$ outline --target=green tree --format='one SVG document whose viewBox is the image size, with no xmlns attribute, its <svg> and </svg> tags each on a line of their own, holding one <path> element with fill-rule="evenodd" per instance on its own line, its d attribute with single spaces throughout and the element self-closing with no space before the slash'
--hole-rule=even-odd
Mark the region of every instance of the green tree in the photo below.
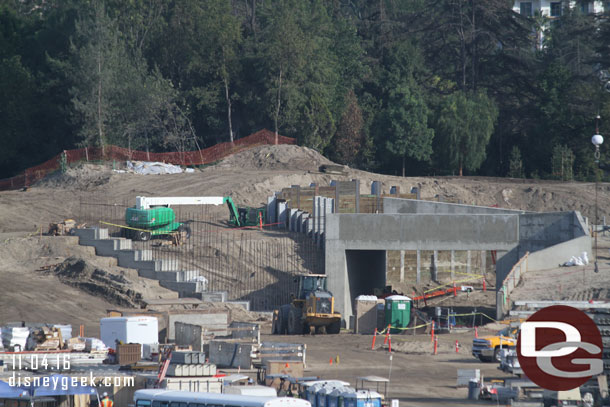
<svg viewBox="0 0 610 407">
<path fill-rule="evenodd" d="M 512 178 L 524 178 L 524 172 L 523 163 L 520 150 L 517 146 L 513 146 L 510 154 L 509 163 L 509 169 L 508 176 Z"/>
<path fill-rule="evenodd" d="M 385 146 L 388 152 L 402 161 L 402 175 L 405 176 L 405 168 L 406 160 L 428 161 L 432 153 L 432 143 L 434 136 L 434 130 L 428 126 L 428 117 L 430 113 L 423 93 L 417 84 L 415 78 L 416 72 L 420 67 L 421 61 L 415 48 L 411 44 L 403 43 L 389 48 L 384 58 L 385 70 L 381 73 L 384 107 L 379 114 L 378 127 L 381 132 L 377 137 L 385 141 Z"/>
<path fill-rule="evenodd" d="M 81 124 L 80 135 L 83 145 L 99 145 L 103 150 L 108 138 L 108 127 L 114 120 L 117 110 L 112 100 L 117 84 L 115 80 L 119 78 L 121 61 L 126 58 L 124 46 L 121 42 L 116 24 L 108 15 L 102 2 L 94 2 L 91 9 L 83 7 L 79 18 L 76 23 L 76 41 L 72 46 L 72 53 L 76 58 L 74 70 L 74 86 L 72 90 L 75 113 Z"/>
<path fill-rule="evenodd" d="M 358 162 L 365 146 L 366 141 L 363 131 L 364 122 L 361 109 L 354 91 L 350 91 L 347 96 L 348 104 L 346 109 L 341 118 L 335 135 L 333 140 L 334 150 L 334 158 L 340 163 L 352 166 Z"/>
<path fill-rule="evenodd" d="M 571 149 L 564 145 L 558 144 L 554 146 L 552 154 L 552 174 L 553 178 L 558 179 L 564 181 L 568 181 L 573 180 L 573 166 L 575 157 Z"/>
<path fill-rule="evenodd" d="M 132 148 L 148 147 L 152 144 L 166 144 L 165 139 L 178 137 L 181 141 L 192 138 L 178 135 L 189 134 L 188 123 L 175 119 L 182 116 L 177 105 L 177 94 L 170 82 L 164 79 L 158 69 L 149 72 L 147 63 L 140 52 L 140 47 L 132 47 L 117 27 L 117 21 L 109 16 L 102 2 L 94 2 L 92 8 L 83 8 L 76 24 L 76 36 L 71 48 L 73 58 L 68 68 L 74 81 L 71 91 L 73 96 L 74 114 L 80 125 L 80 134 L 83 145 L 98 145 L 103 148 L 108 142 Z M 187 143 L 183 141 L 180 145 L 183 151 Z"/>
<path fill-rule="evenodd" d="M 448 168 L 459 171 L 459 176 L 463 175 L 463 168 L 474 172 L 480 167 L 486 156 L 486 148 L 493 130 L 498 115 L 498 111 L 494 101 L 481 91 L 471 94 L 458 91 L 444 98 L 441 103 L 436 122 L 436 131 L 439 136 L 438 144 L 439 159 L 443 161 Z"/>
</svg>

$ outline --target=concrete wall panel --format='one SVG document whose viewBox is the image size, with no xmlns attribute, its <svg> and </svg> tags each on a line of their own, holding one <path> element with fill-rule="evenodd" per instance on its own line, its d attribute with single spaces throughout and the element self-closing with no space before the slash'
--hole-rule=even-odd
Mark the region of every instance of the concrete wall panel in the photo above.
<svg viewBox="0 0 610 407">
<path fill-rule="evenodd" d="M 338 240 L 344 243 L 345 249 L 366 250 L 409 250 L 424 249 L 447 250 L 466 250 L 470 249 L 487 250 L 502 250 L 511 249 L 518 241 L 518 216 L 514 215 L 435 215 L 425 214 L 421 215 L 379 214 L 329 214 L 327 218 L 326 240 Z"/>
<path fill-rule="evenodd" d="M 394 198 L 383 198 L 383 205 L 384 213 L 389 214 L 517 214 L 524 213 L 524 211 L 487 207 L 469 205 L 446 203 L 437 202 Z"/>
</svg>

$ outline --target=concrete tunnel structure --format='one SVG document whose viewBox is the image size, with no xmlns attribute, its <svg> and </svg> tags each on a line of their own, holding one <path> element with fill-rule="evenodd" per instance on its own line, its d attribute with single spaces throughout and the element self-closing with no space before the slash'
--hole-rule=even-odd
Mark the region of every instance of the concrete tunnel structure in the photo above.
<svg viewBox="0 0 610 407">
<path fill-rule="evenodd" d="M 334 293 L 336 310 L 341 312 L 346 326 L 353 314 L 353 301 L 360 294 L 371 294 L 374 287 L 386 286 L 386 250 L 413 250 L 418 252 L 422 250 L 493 250 L 498 252 L 496 267 L 496 286 L 498 287 L 516 262 L 527 252 L 541 251 L 535 266 L 539 269 L 555 267 L 573 255 L 579 255 L 583 251 L 591 252 L 591 238 L 586 224 L 579 212 L 534 213 L 494 208 L 394 198 L 383 198 L 384 214 L 325 214 L 325 271 L 328 276 L 328 288 Z"/>
</svg>

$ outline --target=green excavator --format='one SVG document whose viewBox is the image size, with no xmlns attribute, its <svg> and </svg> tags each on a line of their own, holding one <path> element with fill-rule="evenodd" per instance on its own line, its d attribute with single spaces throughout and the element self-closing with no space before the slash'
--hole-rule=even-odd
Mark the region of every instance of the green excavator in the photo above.
<svg viewBox="0 0 610 407">
<path fill-rule="evenodd" d="M 266 208 L 237 207 L 231 197 L 145 197 L 137 196 L 135 207 L 126 208 L 125 218 L 126 225 L 134 229 L 126 229 L 128 237 L 135 240 L 146 241 L 150 240 L 152 236 L 167 235 L 177 232 L 184 232 L 187 238 L 190 238 L 191 230 L 187 224 L 176 221 L 176 215 L 171 206 L 180 205 L 219 205 L 226 204 L 230 212 L 229 224 L 235 227 L 258 226 L 265 222 L 266 214 Z"/>
</svg>

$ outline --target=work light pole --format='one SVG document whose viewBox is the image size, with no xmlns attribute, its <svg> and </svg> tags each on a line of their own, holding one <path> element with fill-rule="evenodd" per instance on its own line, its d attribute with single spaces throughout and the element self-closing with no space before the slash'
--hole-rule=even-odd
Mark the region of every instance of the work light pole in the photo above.
<svg viewBox="0 0 610 407">
<path fill-rule="evenodd" d="M 594 135 L 591 140 L 592 144 L 595 146 L 595 150 L 594 154 L 596 166 L 595 179 L 595 231 L 594 229 L 595 237 L 595 256 L 594 269 L 595 273 L 599 273 L 598 264 L 598 198 L 598 178 L 599 174 L 600 152 L 600 147 L 603 143 L 603 137 L 599 133 L 599 122 L 600 118 L 599 113 L 596 118 L 596 130 Z"/>
</svg>

